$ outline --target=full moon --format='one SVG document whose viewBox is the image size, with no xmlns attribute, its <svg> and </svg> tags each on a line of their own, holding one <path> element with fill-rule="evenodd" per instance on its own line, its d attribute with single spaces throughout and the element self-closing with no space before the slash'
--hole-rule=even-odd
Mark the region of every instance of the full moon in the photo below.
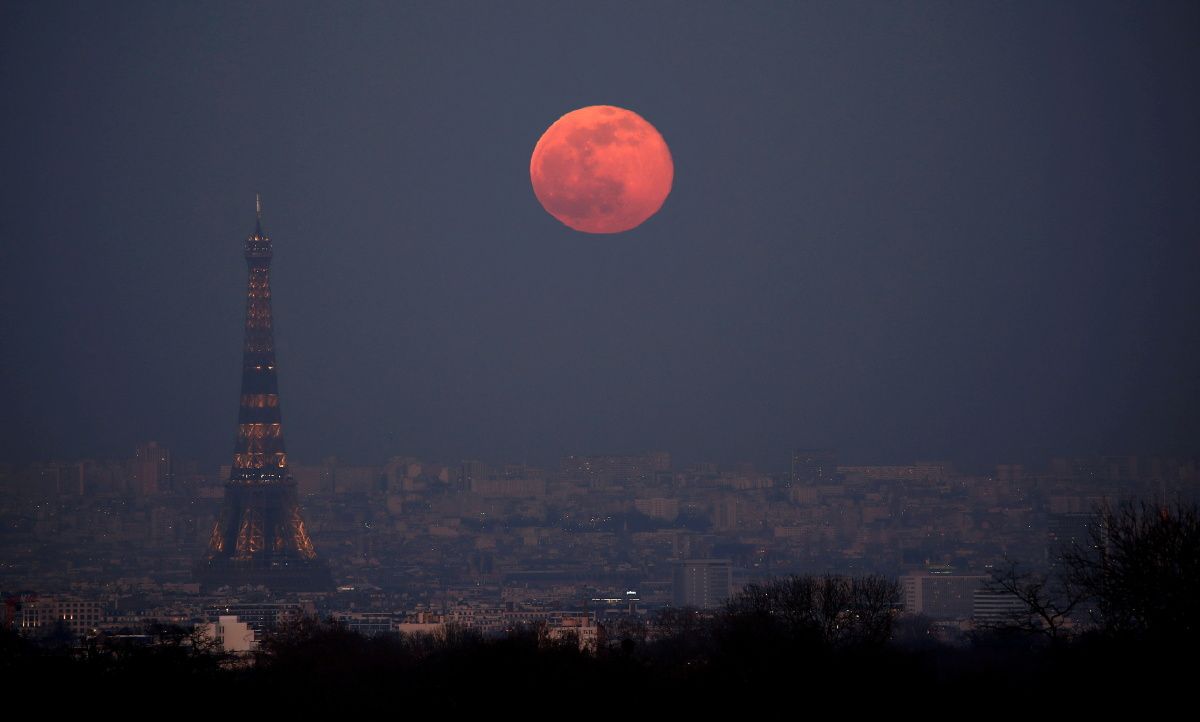
<svg viewBox="0 0 1200 722">
<path fill-rule="evenodd" d="M 670 192 L 673 181 L 673 161 L 667 145 L 659 132 L 639 114 L 616 106 L 599 105 L 585 107 L 565 114 L 549 127 L 536 144 L 530 161 L 530 175 L 535 195 L 547 212 L 569 227 L 587 233 L 617 233 L 635 228 L 657 212 Z"/>
</svg>

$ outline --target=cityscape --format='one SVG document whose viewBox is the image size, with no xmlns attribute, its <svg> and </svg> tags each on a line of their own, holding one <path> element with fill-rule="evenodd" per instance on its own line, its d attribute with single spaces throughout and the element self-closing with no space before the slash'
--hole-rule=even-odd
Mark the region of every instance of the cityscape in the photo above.
<svg viewBox="0 0 1200 722">
<path fill-rule="evenodd" d="M 1197 293 L 1200 88 L 1197 6 L 1174 3 L 958 4 L 300 4 L 258 0 L 242 4 L 0 4 L 0 92 L 16 101 L 0 123 L 0 269 L 0 670 L 10 714 L 18 697 L 61 713 L 211 713 L 586 716 L 767 714 L 842 706 L 895 713 L 917 701 L 938 715 L 987 707 L 1086 714 L 1147 691 L 1178 697 L 1191 681 L 1200 583 L 1200 297 Z"/>
<path fill-rule="evenodd" d="M 892 612 L 929 621 L 929 633 L 959 643 L 980 625 L 993 627 L 1025 609 L 1018 594 L 994 587 L 1004 571 L 1018 564 L 1036 573 L 1056 566 L 1062 551 L 1090 546 L 1105 509 L 1133 498 L 1163 509 L 1197 502 L 1200 468 L 1198 459 L 1126 456 L 1054 457 L 1041 468 L 999 463 L 990 473 L 959 472 L 951 461 L 915 461 L 887 466 L 840 463 L 835 449 L 795 449 L 786 471 L 674 459 L 670 451 L 565 456 L 555 468 L 482 460 L 436 461 L 396 455 L 380 466 L 356 465 L 330 457 L 315 464 L 300 464 L 286 452 L 275 348 L 270 270 L 274 245 L 264 229 L 262 197 L 256 198 L 256 226 L 243 245 L 248 271 L 241 390 L 232 464 L 206 470 L 195 460 L 175 460 L 169 448 L 149 440 L 124 459 L 52 461 L 1 467 L 0 588 L 5 590 L 2 626 L 32 637 L 56 630 L 79 638 L 132 631 L 162 622 L 210 630 L 221 647 L 250 652 L 281 623 L 308 617 L 329 618 L 366 635 L 408 633 L 445 634 L 448 627 L 504 636 L 536 621 L 555 634 L 572 633 L 594 652 L 608 625 L 644 623 L 662 609 L 718 610 L 748 586 L 788 576 L 884 576 L 900 580 Z"/>
<path fill-rule="evenodd" d="M 282 614 L 317 613 L 372 632 L 411 629 L 413 624 L 459 624 L 498 634 L 533 618 L 601 621 L 612 615 L 640 615 L 670 606 L 715 609 L 744 584 L 792 574 L 885 574 L 902 580 L 904 613 L 928 617 L 948 640 L 963 638 L 979 616 L 977 592 L 1008 559 L 1038 570 L 1053 564 L 1060 545 L 1083 542 L 1101 504 L 1134 497 L 1162 504 L 1194 499 L 1200 484 L 1196 460 L 1129 457 L 1055 458 L 1040 470 L 1000 464 L 991 475 L 959 472 L 948 461 L 871 466 L 840 465 L 833 450 L 797 451 L 786 473 L 704 463 L 677 464 L 669 452 L 565 457 L 556 470 L 474 460 L 444 463 L 397 456 L 381 466 L 356 466 L 333 460 L 291 466 L 314 546 L 332 568 L 336 586 L 280 595 L 259 586 L 203 588 L 195 570 L 221 513 L 229 466 L 204 473 L 195 462 L 173 461 L 170 451 L 149 441 L 127 459 L 41 463 L 6 469 L 0 585 L 7 591 L 6 624 L 36 631 L 85 608 L 88 612 L 70 619 L 73 633 L 127 630 L 154 620 L 194 625 L 216 621 L 221 608 L 270 605 Z M 689 586 L 688 570 L 713 580 Z"/>
</svg>

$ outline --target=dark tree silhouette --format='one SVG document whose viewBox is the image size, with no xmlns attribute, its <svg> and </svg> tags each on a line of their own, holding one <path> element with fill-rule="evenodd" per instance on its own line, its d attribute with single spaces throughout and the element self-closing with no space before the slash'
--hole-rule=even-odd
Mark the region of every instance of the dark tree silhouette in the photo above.
<svg viewBox="0 0 1200 722">
<path fill-rule="evenodd" d="M 815 641 L 833 648 L 879 646 L 888 641 L 900 596 L 900 585 L 894 580 L 879 576 L 858 577 L 794 575 L 789 577 L 748 585 L 728 602 L 725 611 L 728 621 L 762 620 L 792 638 Z"/>
<path fill-rule="evenodd" d="M 1064 578 L 1087 594 L 1093 621 L 1106 633 L 1159 641 L 1197 638 L 1200 627 L 1194 605 L 1200 597 L 1200 510 L 1195 503 L 1164 506 L 1128 501 L 1113 507 L 1106 505 L 1098 509 L 1099 523 L 1091 529 L 1088 545 L 1074 545 L 1063 553 Z"/>
<path fill-rule="evenodd" d="M 980 628 L 990 631 L 1016 631 L 1024 634 L 1042 636 L 1050 640 L 1061 640 L 1069 638 L 1075 630 L 1072 617 L 1084 604 L 1088 597 L 1088 592 L 1068 576 L 1060 574 L 1038 573 L 1020 569 L 1016 562 L 1008 561 L 992 573 L 992 579 L 985 584 L 985 589 L 994 594 L 1011 596 L 1021 603 L 1000 619 L 981 623 Z"/>
<path fill-rule="evenodd" d="M 624 616 L 609 626 L 608 641 L 610 646 L 615 644 L 627 655 L 639 646 L 644 645 L 648 638 L 649 632 L 646 622 L 639 618 Z"/>
</svg>

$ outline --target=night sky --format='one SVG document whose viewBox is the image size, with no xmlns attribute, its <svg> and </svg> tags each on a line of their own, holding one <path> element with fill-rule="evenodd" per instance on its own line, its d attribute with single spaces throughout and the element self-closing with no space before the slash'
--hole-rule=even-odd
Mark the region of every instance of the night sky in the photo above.
<svg viewBox="0 0 1200 722">
<path fill-rule="evenodd" d="M 842 459 L 869 463 L 943 457 L 979 467 L 1058 454 L 1195 452 L 1200 434 L 1200 4 L 1139 2 L 761 3 L 69 3 L 3 1 L 0 16 L 0 461 L 130 455 L 136 442 L 152 438 L 209 466 L 229 462 L 236 421 L 246 272 L 241 242 L 254 228 L 254 192 L 264 195 L 264 225 L 276 245 L 272 273 L 284 424 L 292 460 L 378 463 L 395 454 L 554 463 L 561 454 L 670 450 L 678 457 L 785 467 L 792 446 L 836 446 Z M 675 188 L 657 216 L 624 235 L 588 235 L 565 228 L 540 207 L 529 184 L 529 155 L 542 132 L 562 114 L 594 103 L 629 107 L 656 125 L 675 158 Z"/>
</svg>

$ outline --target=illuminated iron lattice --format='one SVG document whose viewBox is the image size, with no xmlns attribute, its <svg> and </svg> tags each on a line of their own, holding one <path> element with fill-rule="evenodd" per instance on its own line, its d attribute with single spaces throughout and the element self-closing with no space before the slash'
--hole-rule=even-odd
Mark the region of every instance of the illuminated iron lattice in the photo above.
<svg viewBox="0 0 1200 722">
<path fill-rule="evenodd" d="M 200 581 L 205 587 L 261 585 L 280 590 L 323 590 L 332 588 L 332 578 L 305 529 L 294 482 L 288 470 L 281 419 L 273 331 L 269 269 L 273 253 L 270 239 L 261 228 L 261 202 L 257 204 L 256 230 L 245 241 L 245 256 L 248 267 L 247 298 L 239 417 L 230 477 L 225 486 L 225 506 L 210 538 L 206 554 L 199 566 Z"/>
</svg>

